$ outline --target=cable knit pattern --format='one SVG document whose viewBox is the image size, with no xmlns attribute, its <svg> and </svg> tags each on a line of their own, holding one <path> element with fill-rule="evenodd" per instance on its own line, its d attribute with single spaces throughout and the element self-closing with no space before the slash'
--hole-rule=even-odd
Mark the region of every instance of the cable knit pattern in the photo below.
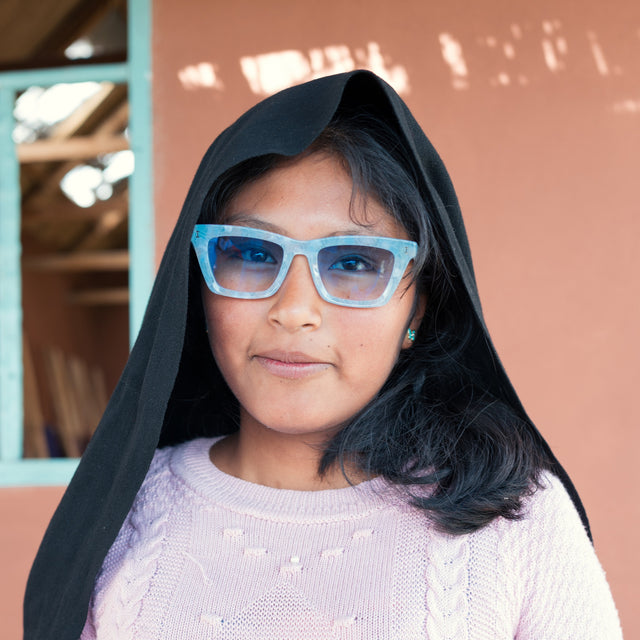
<svg viewBox="0 0 640 640">
<path fill-rule="evenodd" d="M 166 460 L 171 452 L 165 451 L 156 455 L 132 508 L 104 564 L 96 583 L 92 600 L 92 624 L 86 626 L 81 638 L 87 637 L 116 638 L 124 640 L 137 638 L 135 628 L 138 621 L 143 620 L 142 612 L 144 600 L 152 585 L 162 551 L 161 547 L 166 539 L 166 524 L 170 514 L 171 497 L 161 490 L 170 475 Z M 118 574 L 118 580 L 113 579 L 114 574 Z"/>
<path fill-rule="evenodd" d="M 222 473 L 210 463 L 208 452 L 213 440 L 202 439 L 158 452 L 130 513 L 108 555 L 96 583 L 82 640 L 113 639 L 318 640 L 322 639 L 443 640 L 619 640 L 623 637 L 605 577 L 564 488 L 552 475 L 545 476 L 546 487 L 528 500 L 525 517 L 516 523 L 499 519 L 473 535 L 451 536 L 436 532 L 424 514 L 406 504 L 396 489 L 379 478 L 347 489 L 312 492 L 288 491 L 252 484 Z"/>
<path fill-rule="evenodd" d="M 467 589 L 469 585 L 469 540 L 467 536 L 452 536 L 441 534 L 432 537 L 428 553 L 428 561 L 426 577 L 429 588 L 427 595 L 427 637 L 431 640 L 468 640 L 468 598 Z"/>
</svg>

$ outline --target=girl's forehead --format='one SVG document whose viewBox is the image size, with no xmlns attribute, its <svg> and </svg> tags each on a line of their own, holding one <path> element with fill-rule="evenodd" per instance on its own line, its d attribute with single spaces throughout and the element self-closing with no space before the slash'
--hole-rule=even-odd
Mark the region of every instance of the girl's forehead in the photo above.
<svg viewBox="0 0 640 640">
<path fill-rule="evenodd" d="M 354 189 L 353 182 L 340 157 L 323 153 L 314 153 L 283 163 L 270 170 L 262 176 L 241 187 L 225 208 L 223 219 L 224 223 L 255 227 L 301 239 L 334 235 L 375 235 L 402 238 L 409 237 L 393 215 L 380 204 L 375 197 L 358 193 Z"/>
</svg>

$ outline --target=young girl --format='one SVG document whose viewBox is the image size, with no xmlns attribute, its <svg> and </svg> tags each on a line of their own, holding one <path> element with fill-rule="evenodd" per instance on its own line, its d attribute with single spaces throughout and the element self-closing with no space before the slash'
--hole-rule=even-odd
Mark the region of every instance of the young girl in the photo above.
<svg viewBox="0 0 640 640">
<path fill-rule="evenodd" d="M 373 73 L 358 72 L 321 79 L 283 92 L 252 108 L 216 140 L 203 159 L 162 262 L 140 335 L 102 422 L 48 530 L 30 576 L 25 605 L 26 639 L 296 639 L 618 639 L 622 636 L 609 589 L 590 542 L 585 514 L 573 486 L 523 409 L 497 357 L 482 319 L 467 241 L 456 197 L 442 162 L 399 97 Z"/>
</svg>

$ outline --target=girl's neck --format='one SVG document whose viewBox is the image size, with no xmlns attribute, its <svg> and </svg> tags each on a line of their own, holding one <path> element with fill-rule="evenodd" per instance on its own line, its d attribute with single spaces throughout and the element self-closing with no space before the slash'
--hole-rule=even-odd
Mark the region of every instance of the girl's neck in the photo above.
<svg viewBox="0 0 640 640">
<path fill-rule="evenodd" d="M 305 491 L 313 491 L 343 488 L 349 485 L 340 468 L 335 466 L 328 470 L 324 476 L 319 476 L 318 469 L 322 453 L 321 442 L 313 442 L 311 437 L 278 433 L 262 427 L 257 429 L 245 428 L 215 443 L 210 451 L 210 459 L 215 466 L 225 473 L 250 482 L 275 488 Z M 356 470 L 351 471 L 347 470 L 352 483 L 357 483 L 366 479 L 360 471 Z"/>
</svg>

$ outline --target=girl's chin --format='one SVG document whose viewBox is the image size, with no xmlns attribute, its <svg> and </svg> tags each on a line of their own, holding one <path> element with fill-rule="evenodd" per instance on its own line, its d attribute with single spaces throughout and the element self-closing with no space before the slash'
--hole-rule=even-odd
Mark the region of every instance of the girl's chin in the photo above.
<svg viewBox="0 0 640 640">
<path fill-rule="evenodd" d="M 278 437 L 294 439 L 309 439 L 315 442 L 322 442 L 326 441 L 332 437 L 342 429 L 345 423 L 344 421 L 337 425 L 328 425 L 320 420 L 316 423 L 307 419 L 302 426 L 300 420 L 284 420 L 281 418 L 273 418 L 269 416 L 265 416 L 261 419 L 253 416 L 245 416 L 241 419 L 240 428 L 241 431 L 249 432 L 253 435 L 261 431 L 264 437 L 276 438 Z"/>
<path fill-rule="evenodd" d="M 341 427 L 312 427 L 300 428 L 299 425 L 278 424 L 273 426 L 264 426 L 266 430 L 275 436 L 279 436 L 293 438 L 308 438 L 319 441 L 326 441 L 340 431 Z"/>
</svg>

